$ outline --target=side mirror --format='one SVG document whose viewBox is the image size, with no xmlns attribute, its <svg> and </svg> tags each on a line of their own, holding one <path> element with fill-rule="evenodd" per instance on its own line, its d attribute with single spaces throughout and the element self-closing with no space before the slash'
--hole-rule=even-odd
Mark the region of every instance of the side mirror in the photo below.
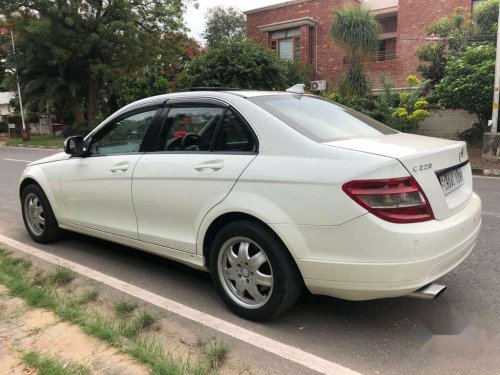
<svg viewBox="0 0 500 375">
<path fill-rule="evenodd" d="M 82 136 L 74 136 L 66 139 L 64 145 L 64 149 L 65 153 L 73 156 L 77 156 L 79 157 L 83 155 L 84 137 Z"/>
</svg>

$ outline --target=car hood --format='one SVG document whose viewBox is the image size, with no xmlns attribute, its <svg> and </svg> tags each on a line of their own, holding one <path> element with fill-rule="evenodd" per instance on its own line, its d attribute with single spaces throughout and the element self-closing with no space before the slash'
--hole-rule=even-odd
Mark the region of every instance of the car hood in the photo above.
<svg viewBox="0 0 500 375">
<path fill-rule="evenodd" d="M 35 161 L 28 164 L 28 166 L 30 166 L 48 163 L 69 159 L 71 156 L 63 152 L 61 152 Z"/>
</svg>

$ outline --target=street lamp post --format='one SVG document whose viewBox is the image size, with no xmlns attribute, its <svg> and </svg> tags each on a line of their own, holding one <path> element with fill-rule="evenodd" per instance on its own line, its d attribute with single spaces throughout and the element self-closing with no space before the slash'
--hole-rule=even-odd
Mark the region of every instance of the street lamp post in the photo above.
<svg viewBox="0 0 500 375">
<path fill-rule="evenodd" d="M 23 108 L 21 90 L 19 78 L 18 74 L 17 69 L 13 69 L 13 74 L 15 74 L 17 85 L 19 101 L 22 124 L 23 131 L 22 129 L 22 137 L 25 141 L 29 140 L 29 133 L 26 127 Z M 16 53 L 14 37 L 12 29 L 10 29 L 10 31 L 12 46 L 13 55 L 15 56 Z"/>
<path fill-rule="evenodd" d="M 485 132 L 483 139 L 482 160 L 500 163 L 500 135 L 498 132 L 499 108 L 500 102 L 500 3 L 499 5 L 499 10 L 497 28 L 496 62 L 495 67 L 495 72 L 494 89 L 492 110 L 491 131 L 490 133 Z"/>
<path fill-rule="evenodd" d="M 500 35 L 500 27 L 497 28 L 497 39 L 495 72 L 494 91 L 493 99 L 491 133 L 497 133 L 498 129 L 499 108 L 500 96 Z M 499 7 L 498 24 L 500 26 L 500 9 Z"/>
</svg>

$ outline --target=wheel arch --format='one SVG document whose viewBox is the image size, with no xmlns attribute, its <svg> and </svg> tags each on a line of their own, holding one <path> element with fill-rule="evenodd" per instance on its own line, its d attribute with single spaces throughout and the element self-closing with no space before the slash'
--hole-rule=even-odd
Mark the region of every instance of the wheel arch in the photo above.
<svg viewBox="0 0 500 375">
<path fill-rule="evenodd" d="M 209 262 L 210 246 L 216 235 L 225 225 L 238 220 L 244 220 L 260 224 L 266 228 L 281 242 L 291 258 L 297 266 L 295 259 L 288 247 L 276 231 L 262 220 L 250 214 L 236 211 L 227 212 L 220 215 L 211 222 L 204 234 L 203 239 L 203 255 L 206 267 L 209 268 Z"/>
<path fill-rule="evenodd" d="M 42 170 L 30 168 L 30 170 L 22 176 L 20 181 L 18 191 L 19 197 L 21 200 L 23 191 L 28 185 L 32 184 L 37 185 L 43 191 L 47 198 L 50 204 L 56 218 L 59 219 L 61 211 L 61 203 L 59 198 L 58 191 L 52 191 L 50 183 L 46 175 Z"/>
<path fill-rule="evenodd" d="M 21 182 L 19 186 L 19 197 L 21 197 L 24 190 L 28 185 L 33 184 L 37 185 L 38 186 L 43 190 L 44 190 L 40 183 L 33 178 L 31 177 L 25 177 Z"/>
</svg>

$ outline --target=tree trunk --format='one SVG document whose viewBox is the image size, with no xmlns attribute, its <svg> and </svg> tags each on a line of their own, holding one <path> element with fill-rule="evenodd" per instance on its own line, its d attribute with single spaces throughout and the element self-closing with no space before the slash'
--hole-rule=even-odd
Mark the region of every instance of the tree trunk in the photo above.
<svg viewBox="0 0 500 375">
<path fill-rule="evenodd" d="M 48 132 L 49 136 L 53 136 L 54 135 L 53 133 L 52 118 L 50 104 L 48 101 L 46 105 L 47 116 L 47 120 Z"/>
<path fill-rule="evenodd" d="M 98 78 L 91 75 L 89 81 L 88 92 L 87 115 L 87 123 L 90 129 L 95 126 L 94 122 L 97 114 L 98 100 L 99 82 Z"/>
<path fill-rule="evenodd" d="M 112 113 L 116 112 L 119 108 L 119 107 L 116 95 L 115 94 L 111 94 L 109 98 L 108 104 L 109 106 L 109 112 Z"/>
<path fill-rule="evenodd" d="M 75 118 L 74 123 L 77 127 L 83 126 L 85 124 L 85 120 L 84 111 L 81 104 L 78 101 L 75 105 L 74 110 L 74 114 Z"/>
</svg>

